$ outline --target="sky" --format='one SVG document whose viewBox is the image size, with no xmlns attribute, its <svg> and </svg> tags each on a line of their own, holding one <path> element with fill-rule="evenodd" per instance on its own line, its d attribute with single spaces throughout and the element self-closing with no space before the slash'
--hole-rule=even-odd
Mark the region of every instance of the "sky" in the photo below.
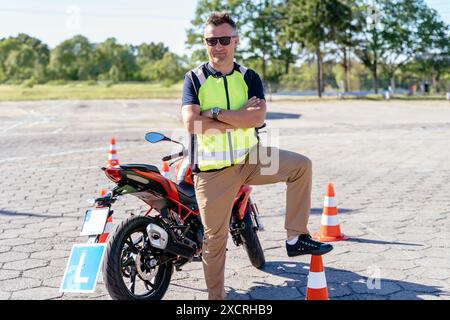
<svg viewBox="0 0 450 320">
<path fill-rule="evenodd" d="M 92 42 L 101 42 L 110 37 L 115 37 L 119 43 L 125 43 L 137 45 L 146 42 L 163 42 L 171 51 L 181 55 L 190 53 L 185 44 L 186 36 L 186 31 L 190 26 L 190 22 L 194 17 L 197 0 L 121 0 L 15 0 L 0 0 L 0 38 L 15 36 L 21 32 L 40 39 L 52 48 L 62 41 L 78 34 L 84 35 Z M 450 0 L 425 0 L 429 6 L 437 10 L 443 20 L 450 24 Z"/>
</svg>

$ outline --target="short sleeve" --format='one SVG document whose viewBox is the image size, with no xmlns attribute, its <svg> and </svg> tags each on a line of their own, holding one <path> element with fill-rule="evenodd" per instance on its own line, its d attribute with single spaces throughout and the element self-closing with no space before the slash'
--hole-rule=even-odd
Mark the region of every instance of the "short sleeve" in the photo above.
<svg viewBox="0 0 450 320">
<path fill-rule="evenodd" d="M 262 81 L 259 75 L 254 71 L 250 69 L 246 71 L 245 77 L 246 83 L 249 84 L 248 97 L 249 99 L 254 96 L 261 99 L 265 99 L 264 89 Z"/>
<path fill-rule="evenodd" d="M 192 104 L 200 105 L 200 103 L 194 87 L 194 85 L 191 78 L 188 74 L 186 74 L 184 80 L 182 98 L 182 105 L 194 105 Z"/>
</svg>

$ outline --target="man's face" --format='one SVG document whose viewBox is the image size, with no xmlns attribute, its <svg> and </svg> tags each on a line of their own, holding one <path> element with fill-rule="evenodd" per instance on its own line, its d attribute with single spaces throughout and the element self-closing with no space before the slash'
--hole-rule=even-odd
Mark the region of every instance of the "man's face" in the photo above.
<svg viewBox="0 0 450 320">
<path fill-rule="evenodd" d="M 239 42 L 236 32 L 229 24 L 225 23 L 218 26 L 211 25 L 207 25 L 204 32 L 204 38 L 228 37 L 233 36 L 229 44 L 227 45 L 222 45 L 218 40 L 216 46 L 209 46 L 204 39 L 204 44 L 206 48 L 208 54 L 209 60 L 217 64 L 226 64 L 232 62 L 234 58 L 234 52 L 236 47 Z"/>
</svg>

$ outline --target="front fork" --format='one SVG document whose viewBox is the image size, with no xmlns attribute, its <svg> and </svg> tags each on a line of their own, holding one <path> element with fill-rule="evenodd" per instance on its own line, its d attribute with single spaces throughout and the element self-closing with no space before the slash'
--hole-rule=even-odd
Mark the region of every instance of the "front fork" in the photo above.
<svg viewBox="0 0 450 320">
<path fill-rule="evenodd" d="M 261 219 L 260 214 L 255 201 L 253 195 L 250 195 L 249 199 L 249 203 L 251 210 L 251 215 L 253 223 L 254 226 L 260 231 L 264 231 L 265 229 Z"/>
</svg>

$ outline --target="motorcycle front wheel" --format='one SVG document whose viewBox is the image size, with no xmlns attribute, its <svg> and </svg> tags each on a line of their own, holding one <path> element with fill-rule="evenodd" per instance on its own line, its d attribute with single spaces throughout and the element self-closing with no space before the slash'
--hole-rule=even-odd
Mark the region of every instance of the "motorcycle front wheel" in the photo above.
<svg viewBox="0 0 450 320">
<path fill-rule="evenodd" d="M 245 225 L 240 235 L 245 249 L 253 266 L 259 269 L 263 267 L 265 263 L 265 256 L 257 234 L 257 230 L 253 223 L 251 216 L 251 207 L 247 204 L 247 209 L 243 220 Z"/>
<path fill-rule="evenodd" d="M 160 263 L 160 252 L 151 246 L 147 235 L 146 228 L 148 224 L 154 222 L 153 218 L 140 216 L 133 216 L 120 223 L 108 240 L 103 267 L 103 277 L 105 285 L 111 297 L 117 300 L 158 300 L 162 299 L 170 283 L 173 270 L 173 266 L 171 262 Z"/>
</svg>

